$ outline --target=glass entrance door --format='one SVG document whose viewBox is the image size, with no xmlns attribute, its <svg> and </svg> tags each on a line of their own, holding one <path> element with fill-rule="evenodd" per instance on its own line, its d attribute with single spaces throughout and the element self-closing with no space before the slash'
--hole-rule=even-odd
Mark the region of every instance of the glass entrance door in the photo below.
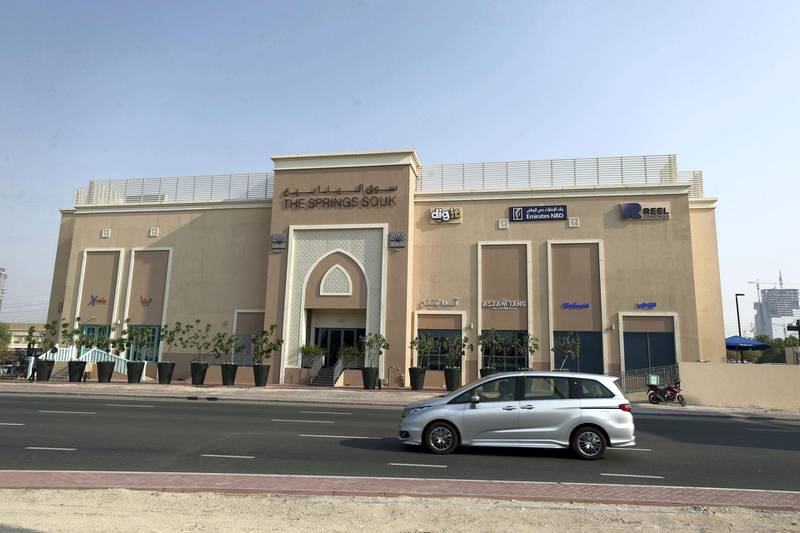
<svg viewBox="0 0 800 533">
<path fill-rule="evenodd" d="M 315 343 L 326 350 L 325 366 L 331 366 L 335 365 L 342 348 L 349 346 L 356 346 L 365 335 L 365 329 L 349 328 L 315 328 Z"/>
</svg>

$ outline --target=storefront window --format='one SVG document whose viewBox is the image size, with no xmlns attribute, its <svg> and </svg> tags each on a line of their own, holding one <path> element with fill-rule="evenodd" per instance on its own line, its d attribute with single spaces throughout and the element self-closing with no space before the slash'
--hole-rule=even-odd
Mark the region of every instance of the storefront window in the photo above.
<svg viewBox="0 0 800 533">
<path fill-rule="evenodd" d="M 514 371 L 528 368 L 528 353 L 525 347 L 524 341 L 527 335 L 527 331 L 511 330 L 494 330 L 500 339 L 500 347 L 493 350 L 483 349 L 483 366 L 487 368 L 493 368 L 499 371 Z M 489 334 L 489 330 L 484 330 L 482 334 Z"/>
<path fill-rule="evenodd" d="M 443 350 L 441 340 L 448 338 L 459 338 L 462 331 L 454 329 L 418 329 L 418 336 L 420 339 L 427 336 L 433 339 L 433 351 L 428 354 L 419 354 L 420 360 L 426 369 L 433 370 L 442 370 L 449 365 L 448 357 L 447 353 Z M 460 369 L 462 358 L 458 358 L 454 365 Z"/>
<path fill-rule="evenodd" d="M 553 334 L 554 338 L 555 348 L 554 352 L 555 358 L 555 370 L 561 369 L 576 372 L 580 372 L 600 374 L 604 374 L 603 361 L 602 336 L 600 332 L 583 332 L 555 331 Z M 577 337 L 580 342 L 580 349 L 577 357 L 571 357 L 560 347 L 565 340 L 570 336 Z"/>
<path fill-rule="evenodd" d="M 127 356 L 128 360 L 141 360 L 151 362 L 156 362 L 158 358 L 158 350 L 160 342 L 160 326 L 128 326 L 129 334 L 129 338 L 136 336 L 138 331 L 142 331 L 142 336 L 145 340 L 141 345 L 133 344 Z"/>
<path fill-rule="evenodd" d="M 82 329 L 82 333 L 91 336 L 94 341 L 91 345 L 85 345 L 80 347 L 80 351 L 81 355 L 92 349 L 96 344 L 99 339 L 108 337 L 110 330 L 110 325 L 83 324 Z"/>
</svg>

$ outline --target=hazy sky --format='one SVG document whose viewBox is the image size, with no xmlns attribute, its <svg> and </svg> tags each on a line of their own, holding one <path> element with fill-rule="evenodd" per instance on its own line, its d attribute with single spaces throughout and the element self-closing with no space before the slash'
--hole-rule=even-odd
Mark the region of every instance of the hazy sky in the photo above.
<svg viewBox="0 0 800 533">
<path fill-rule="evenodd" d="M 786 281 L 800 283 L 800 239 L 797 235 L 800 99 L 800 1 L 542 2 L 346 1 L 288 2 L 0 1 L 0 262 L 10 273 L 3 320 L 42 319 L 50 291 L 60 208 L 71 206 L 72 188 L 93 179 L 271 170 L 270 154 L 414 147 L 425 163 L 676 153 L 681 170 L 703 169 L 707 195 L 719 197 L 717 216 L 727 335 L 737 331 L 733 294 L 744 291 L 743 324 L 750 330 L 755 289 L 747 280 L 775 280 L 781 267 Z"/>
</svg>

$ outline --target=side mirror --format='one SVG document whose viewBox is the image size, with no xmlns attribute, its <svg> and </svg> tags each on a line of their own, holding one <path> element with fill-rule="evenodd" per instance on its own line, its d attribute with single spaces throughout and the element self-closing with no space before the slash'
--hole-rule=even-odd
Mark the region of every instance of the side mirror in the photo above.
<svg viewBox="0 0 800 533">
<path fill-rule="evenodd" d="M 470 399 L 471 403 L 475 404 L 480 402 L 480 396 L 476 394 L 473 394 Z"/>
</svg>

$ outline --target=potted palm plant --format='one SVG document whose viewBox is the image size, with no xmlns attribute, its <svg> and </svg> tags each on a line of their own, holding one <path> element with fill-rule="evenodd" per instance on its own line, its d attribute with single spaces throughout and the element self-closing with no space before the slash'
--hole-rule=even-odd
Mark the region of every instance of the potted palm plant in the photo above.
<svg viewBox="0 0 800 533">
<path fill-rule="evenodd" d="M 466 350 L 473 351 L 473 347 L 467 336 L 457 336 L 453 337 L 446 337 L 440 340 L 441 346 L 447 357 L 447 365 L 444 369 L 446 387 L 448 391 L 453 391 L 457 389 L 461 386 L 461 361 L 464 356 Z"/>
<path fill-rule="evenodd" d="M 271 361 L 272 354 L 280 351 L 284 340 L 275 338 L 277 327 L 274 323 L 268 330 L 264 330 L 252 338 L 251 343 L 251 351 L 254 364 L 253 367 L 254 386 L 266 386 L 270 368 L 270 364 L 265 364 L 265 361 Z"/>
<path fill-rule="evenodd" d="M 477 338 L 477 343 L 480 347 L 483 356 L 482 359 L 483 365 L 480 369 L 480 376 L 484 377 L 497 373 L 496 362 L 497 351 L 502 351 L 504 342 L 504 338 L 498 334 L 494 327 L 488 331 L 479 334 Z"/>
<path fill-rule="evenodd" d="M 244 348 L 244 343 L 238 335 L 219 332 L 211 340 L 211 351 L 217 361 L 223 357 L 227 357 L 227 362 L 221 364 L 221 368 L 222 384 L 226 386 L 234 385 L 237 372 L 239 366 L 233 360 L 235 352 L 241 352 Z"/>
<path fill-rule="evenodd" d="M 211 325 L 207 323 L 204 327 L 200 325 L 201 321 L 197 319 L 194 324 L 186 325 L 183 329 L 183 333 L 180 338 L 182 348 L 191 350 L 197 357 L 190 365 L 191 371 L 192 385 L 203 385 L 209 364 L 203 360 L 208 355 L 211 348 L 211 341 L 210 337 Z"/>
<path fill-rule="evenodd" d="M 371 333 L 362 338 L 361 342 L 361 346 L 366 357 L 365 365 L 362 369 L 363 388 L 370 390 L 375 388 L 377 382 L 380 358 L 384 351 L 390 347 L 389 342 L 379 333 Z"/>
<path fill-rule="evenodd" d="M 427 335 L 422 335 L 411 340 L 409 347 L 412 351 L 412 354 L 416 352 L 415 362 L 415 366 L 409 368 L 409 379 L 412 390 L 422 390 L 424 387 L 425 379 L 428 363 L 428 356 L 433 351 L 435 343 L 435 339 Z"/>
<path fill-rule="evenodd" d="M 183 333 L 183 328 L 182 323 L 178 321 L 171 328 L 167 323 L 161 328 L 160 341 L 165 343 L 166 347 L 165 351 L 168 355 L 171 351 L 172 347 L 176 345 Z M 158 384 L 170 384 L 174 371 L 175 365 L 175 361 L 158 361 L 157 366 Z"/>
</svg>

